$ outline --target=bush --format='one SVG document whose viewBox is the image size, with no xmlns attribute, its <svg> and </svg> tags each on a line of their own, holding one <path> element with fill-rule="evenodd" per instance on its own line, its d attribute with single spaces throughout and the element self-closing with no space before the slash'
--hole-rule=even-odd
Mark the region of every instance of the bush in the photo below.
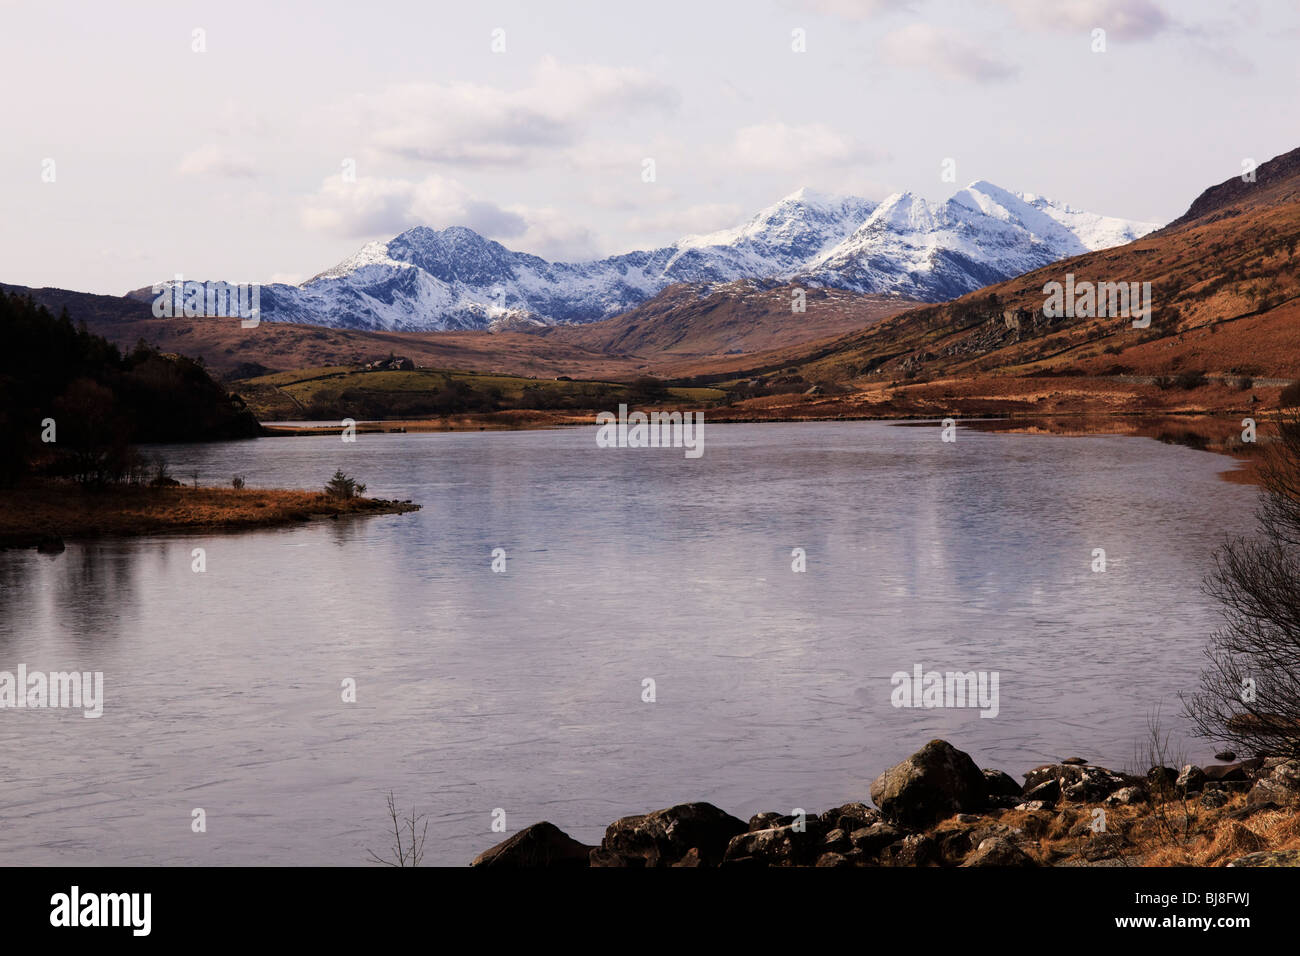
<svg viewBox="0 0 1300 956">
<path fill-rule="evenodd" d="M 337 470 L 325 487 L 325 493 L 331 497 L 342 499 L 350 499 L 358 497 L 364 494 L 366 490 L 366 485 L 344 474 L 341 470 Z"/>
<path fill-rule="evenodd" d="M 1230 539 L 1215 555 L 1215 569 L 1205 582 L 1206 591 L 1219 602 L 1225 624 L 1214 635 L 1206 654 L 1210 664 L 1201 675 L 1199 692 L 1183 699 L 1186 710 L 1201 736 L 1228 743 L 1239 753 L 1300 756 L 1300 685 L 1295 661 L 1300 660 L 1300 413 L 1292 412 L 1277 416 L 1278 439 L 1261 450 L 1260 481 L 1264 490 L 1257 511 L 1258 535 Z"/>
</svg>

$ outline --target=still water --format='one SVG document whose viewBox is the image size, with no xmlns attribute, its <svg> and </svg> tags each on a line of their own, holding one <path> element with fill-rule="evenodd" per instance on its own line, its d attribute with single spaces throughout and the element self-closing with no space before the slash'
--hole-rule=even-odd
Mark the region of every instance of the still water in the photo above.
<svg viewBox="0 0 1300 956">
<path fill-rule="evenodd" d="M 1076 754 L 1124 769 L 1157 707 L 1191 759 L 1208 757 L 1213 744 L 1185 738 L 1177 692 L 1192 689 L 1216 612 L 1198 586 L 1223 535 L 1249 530 L 1255 491 L 1219 480 L 1230 459 L 1145 439 L 960 433 L 956 444 L 941 443 L 938 427 L 828 423 L 707 426 L 704 457 L 687 461 L 680 449 L 599 449 L 593 428 L 534 432 L 285 438 L 165 448 L 174 473 L 221 485 L 240 472 L 252 487 L 318 487 L 339 467 L 368 483 L 370 495 L 419 501 L 421 512 L 230 534 L 74 542 L 59 556 L 0 551 L 0 670 L 103 671 L 104 716 L 54 710 L 0 710 L 0 864 L 360 864 L 387 849 L 385 795 L 429 815 L 426 863 L 461 865 L 495 842 L 493 810 L 504 809 L 508 833 L 544 818 L 590 843 L 618 816 L 704 799 L 744 818 L 760 810 L 820 809 L 861 798 L 875 775 L 937 735 L 1015 777 L 1042 761 Z M 999 712 L 891 707 L 892 673 L 923 669 L 999 672 Z M 207 833 L 191 832 L 194 809 L 205 810 Z M 806 550 L 806 572 L 791 571 L 794 548 Z M 196 547 L 206 549 L 206 572 L 190 569 Z M 1106 549 L 1107 571 L 1093 572 L 1094 548 Z M 495 548 L 505 549 L 506 572 L 491 571 Z M 345 680 L 356 680 L 356 703 L 343 702 Z"/>
</svg>

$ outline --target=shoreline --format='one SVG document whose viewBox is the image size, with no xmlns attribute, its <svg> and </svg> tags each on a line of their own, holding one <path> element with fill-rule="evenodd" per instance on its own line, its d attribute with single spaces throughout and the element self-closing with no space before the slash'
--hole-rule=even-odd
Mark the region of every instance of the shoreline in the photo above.
<svg viewBox="0 0 1300 956">
<path fill-rule="evenodd" d="M 6 506 L 0 513 L 0 550 L 33 548 L 53 554 L 64 550 L 64 541 L 174 533 L 204 533 L 282 527 L 319 519 L 405 513 L 421 509 L 413 502 L 371 498 L 334 498 L 321 491 L 173 486 L 169 487 L 112 486 L 103 488 L 84 488 L 68 482 L 37 480 L 6 489 Z"/>
<path fill-rule="evenodd" d="M 881 773 L 868 787 L 873 806 L 856 801 L 818 813 L 798 809 L 757 813 L 746 822 L 704 801 L 621 818 L 608 826 L 599 845 L 584 845 L 547 820 L 531 825 L 477 855 L 469 866 L 506 868 L 693 867 L 1039 867 L 1300 866 L 1300 759 L 1258 757 L 1208 766 L 1152 766 L 1144 776 L 1112 771 L 1075 756 L 1028 770 L 1023 786 L 999 769 L 980 769 L 970 756 L 937 738 L 905 760 Z"/>
</svg>

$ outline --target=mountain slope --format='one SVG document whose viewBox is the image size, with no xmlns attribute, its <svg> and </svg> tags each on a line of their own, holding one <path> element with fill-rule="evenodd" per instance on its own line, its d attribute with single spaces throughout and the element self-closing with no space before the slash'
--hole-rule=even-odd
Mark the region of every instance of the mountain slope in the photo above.
<svg viewBox="0 0 1300 956">
<path fill-rule="evenodd" d="M 864 382 L 942 377 L 1063 375 L 1150 379 L 1180 375 L 1193 382 L 1195 373 L 1281 381 L 1300 374 L 1300 150 L 1294 150 L 1259 167 L 1256 183 L 1244 183 L 1237 176 L 1205 191 L 1174 224 L 1125 245 L 1081 254 L 989 286 L 945 304 L 912 309 L 808 356 L 802 362 L 807 377 Z M 1075 283 L 1150 283 L 1153 316 L 1148 328 L 1134 328 L 1130 316 L 1084 316 L 1052 319 L 1044 315 L 1045 285 L 1064 281 L 1069 274 Z"/>
<path fill-rule="evenodd" d="M 626 312 L 674 283 L 724 283 L 742 279 L 797 280 L 808 285 L 940 301 L 1071 254 L 1130 239 L 1155 227 L 1083 213 L 1039 197 L 1014 194 L 980 181 L 936 207 L 908 194 L 894 196 L 879 206 L 860 198 L 829 196 L 802 189 L 761 211 L 739 228 L 682 239 L 667 247 L 631 252 L 586 263 L 559 263 L 511 250 L 468 229 L 415 227 L 385 243 L 370 243 L 344 261 L 299 286 L 276 284 L 261 288 L 261 314 L 265 320 L 373 330 L 457 330 L 593 322 Z M 130 294 L 143 301 L 154 297 L 146 288 Z"/>
</svg>

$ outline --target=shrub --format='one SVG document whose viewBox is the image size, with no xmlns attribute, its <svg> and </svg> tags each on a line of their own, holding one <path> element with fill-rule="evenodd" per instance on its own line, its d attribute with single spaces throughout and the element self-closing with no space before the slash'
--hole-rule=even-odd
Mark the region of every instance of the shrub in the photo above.
<svg viewBox="0 0 1300 956">
<path fill-rule="evenodd" d="M 366 485 L 344 474 L 341 470 L 337 470 L 325 487 L 325 493 L 331 497 L 342 499 L 350 499 L 358 497 L 364 494 L 366 490 Z"/>
</svg>

